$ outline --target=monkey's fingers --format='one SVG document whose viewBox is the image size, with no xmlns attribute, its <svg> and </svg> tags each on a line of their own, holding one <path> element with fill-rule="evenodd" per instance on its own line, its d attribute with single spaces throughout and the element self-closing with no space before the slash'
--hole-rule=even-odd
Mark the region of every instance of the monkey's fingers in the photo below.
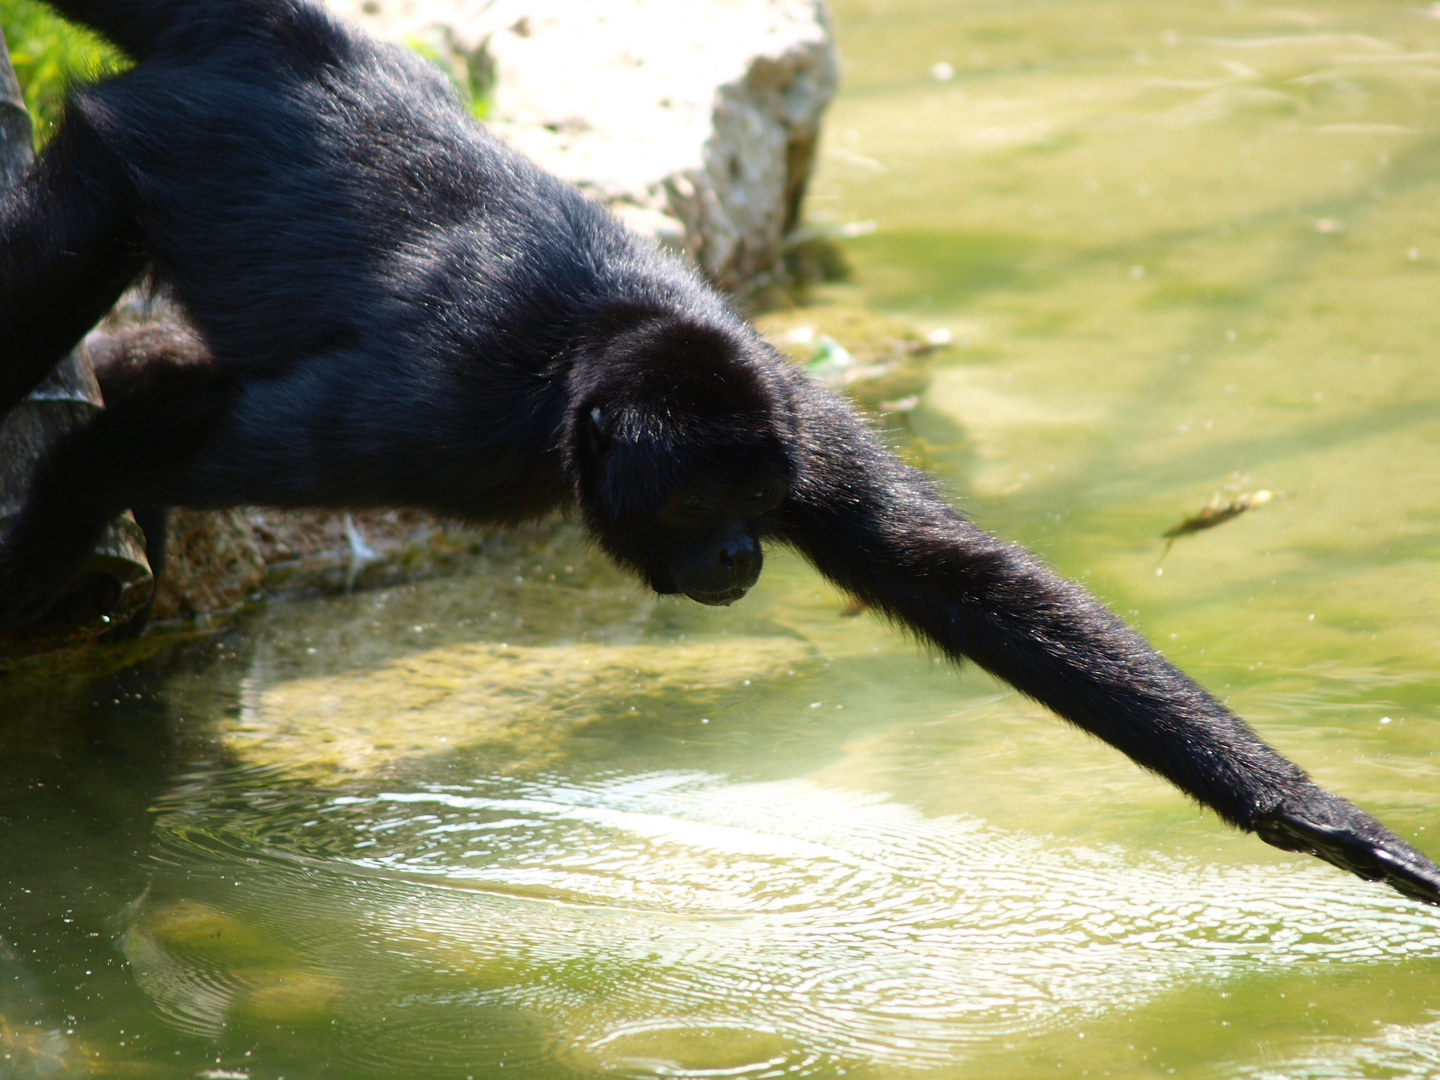
<svg viewBox="0 0 1440 1080">
<path fill-rule="evenodd" d="M 1308 813 L 1280 810 L 1255 825 L 1255 832 L 1266 842 L 1285 850 L 1312 854 L 1364 879 L 1384 882 L 1403 895 L 1422 902 L 1440 905 L 1440 867 L 1407 845 L 1362 812 L 1331 796 L 1349 810 L 1343 817 L 1351 819 L 1337 823 L 1316 821 Z"/>
</svg>

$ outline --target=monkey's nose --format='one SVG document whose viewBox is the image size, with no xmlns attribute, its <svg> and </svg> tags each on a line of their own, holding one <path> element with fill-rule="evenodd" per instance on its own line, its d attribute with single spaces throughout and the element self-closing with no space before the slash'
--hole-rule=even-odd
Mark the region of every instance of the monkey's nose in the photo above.
<svg viewBox="0 0 1440 1080">
<path fill-rule="evenodd" d="M 735 582 L 749 587 L 758 578 L 762 561 L 762 557 L 759 545 L 753 537 L 741 535 L 730 538 L 720 546 L 717 552 L 717 560 Z"/>
</svg>

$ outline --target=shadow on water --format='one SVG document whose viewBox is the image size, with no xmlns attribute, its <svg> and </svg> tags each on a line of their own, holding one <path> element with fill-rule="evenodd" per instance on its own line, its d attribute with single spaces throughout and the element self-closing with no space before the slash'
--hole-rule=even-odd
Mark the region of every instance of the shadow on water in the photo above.
<svg viewBox="0 0 1440 1080">
<path fill-rule="evenodd" d="M 175 718 L 161 699 L 161 673 L 152 666 L 104 679 L 73 679 L 38 697 L 6 703 L 0 734 L 4 749 L 0 756 L 0 881 L 0 1038 L 10 1076 L 79 1075 L 90 1052 L 80 1027 L 109 1047 L 129 1029 L 153 1028 L 150 1009 L 135 993 L 133 978 L 113 948 L 117 915 L 144 893 L 150 882 L 155 800 L 169 788 L 182 756 Z"/>
</svg>

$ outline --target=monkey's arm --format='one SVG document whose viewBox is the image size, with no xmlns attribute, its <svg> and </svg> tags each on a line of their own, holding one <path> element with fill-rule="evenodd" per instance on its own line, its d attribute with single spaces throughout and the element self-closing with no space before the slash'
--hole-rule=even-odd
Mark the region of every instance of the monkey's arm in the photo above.
<svg viewBox="0 0 1440 1080">
<path fill-rule="evenodd" d="M 1283 849 L 1308 852 L 1366 879 L 1381 880 L 1414 899 L 1440 904 L 1440 869 L 1364 812 L 1313 784 L 1302 770 L 1266 745 L 1247 725 L 1146 644 L 1142 638 L 1077 585 L 1059 577 L 1020 549 L 995 539 L 947 507 L 926 478 L 881 448 L 859 420 L 827 396 L 807 395 L 801 435 L 802 467 L 777 532 L 834 582 L 954 657 L 971 660 L 1167 779 L 1232 823 Z"/>
</svg>

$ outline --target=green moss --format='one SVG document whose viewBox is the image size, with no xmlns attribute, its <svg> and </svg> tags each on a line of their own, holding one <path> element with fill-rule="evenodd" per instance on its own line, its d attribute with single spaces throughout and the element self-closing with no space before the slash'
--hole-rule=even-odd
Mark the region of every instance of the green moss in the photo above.
<svg viewBox="0 0 1440 1080">
<path fill-rule="evenodd" d="M 106 73 L 124 68 L 128 62 L 117 50 L 90 32 L 66 22 L 35 0 L 0 0 L 0 23 L 35 131 L 37 147 L 49 137 L 60 117 L 66 92 L 71 85 L 92 80 Z"/>
<path fill-rule="evenodd" d="M 0 0 L 0 21 L 24 98 L 35 128 L 37 148 L 45 142 L 60 119 L 67 90 L 76 83 L 84 83 L 129 66 L 129 61 L 114 47 L 90 31 L 60 18 L 38 0 Z M 426 43 L 414 39 L 407 44 L 438 65 L 454 83 L 468 109 L 482 119 L 488 110 L 491 75 L 488 59 L 483 53 L 449 55 Z"/>
</svg>

